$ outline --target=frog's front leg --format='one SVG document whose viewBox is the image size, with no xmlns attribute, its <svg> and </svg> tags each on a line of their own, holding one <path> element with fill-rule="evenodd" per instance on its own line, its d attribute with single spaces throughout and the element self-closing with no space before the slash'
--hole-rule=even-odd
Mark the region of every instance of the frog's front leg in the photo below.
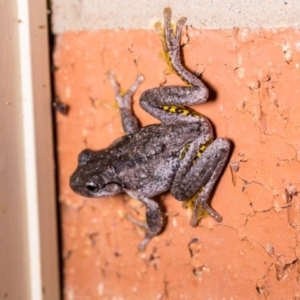
<svg viewBox="0 0 300 300">
<path fill-rule="evenodd" d="M 218 222 L 222 222 L 222 217 L 207 204 L 212 191 L 226 164 L 230 151 L 230 144 L 228 140 L 221 138 L 215 140 L 209 144 L 204 144 L 203 136 L 199 138 L 190 144 L 186 152 L 182 154 L 180 166 L 173 181 L 171 189 L 171 193 L 176 199 L 185 201 L 186 200 L 193 199 L 193 212 L 191 222 L 191 226 L 196 226 L 199 220 L 199 210 L 202 208 L 212 217 Z"/>
<path fill-rule="evenodd" d="M 146 223 L 142 223 L 136 220 L 130 219 L 130 221 L 139 226 L 145 229 L 146 229 L 146 233 L 145 237 L 139 245 L 138 250 L 143 251 L 151 239 L 155 236 L 160 233 L 160 232 L 163 228 L 165 223 L 161 210 L 158 204 L 153 200 L 149 198 L 145 197 L 134 191 L 126 190 L 124 191 L 130 196 L 142 202 L 146 207 Z"/>
<path fill-rule="evenodd" d="M 115 96 L 115 98 L 118 104 L 118 106 L 120 110 L 123 129 L 126 134 L 132 133 L 138 131 L 139 127 L 138 126 L 138 122 L 136 118 L 133 114 L 132 107 L 132 96 L 141 83 L 144 79 L 143 75 L 138 75 L 136 79 L 132 85 L 127 91 L 124 95 L 121 93 L 119 85 L 116 80 L 113 72 L 111 70 L 108 74 L 108 76 L 110 80 L 114 90 Z"/>
</svg>

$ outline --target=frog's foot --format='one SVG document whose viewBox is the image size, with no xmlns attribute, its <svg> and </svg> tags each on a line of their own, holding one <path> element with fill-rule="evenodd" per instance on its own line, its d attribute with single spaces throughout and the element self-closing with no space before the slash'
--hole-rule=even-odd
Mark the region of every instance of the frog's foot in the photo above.
<svg viewBox="0 0 300 300">
<path fill-rule="evenodd" d="M 175 55 L 180 49 L 180 43 L 182 28 L 185 23 L 187 19 L 184 17 L 180 19 L 177 23 L 176 27 L 176 31 L 174 34 L 171 24 L 171 15 L 172 13 L 171 8 L 165 8 L 164 11 L 165 34 L 167 49 L 171 56 L 172 54 Z"/>
<path fill-rule="evenodd" d="M 206 201 L 200 201 L 205 199 L 207 198 L 200 198 L 201 193 L 205 192 L 205 188 L 201 188 L 199 192 L 198 192 L 192 197 L 184 202 L 183 206 L 184 208 L 188 208 L 192 210 L 192 216 L 190 222 L 191 226 L 196 227 L 201 219 L 207 216 L 210 216 L 214 218 L 217 222 L 221 222 L 222 221 L 222 217 L 213 209 L 208 205 Z"/>
<path fill-rule="evenodd" d="M 152 237 L 153 236 L 149 237 L 148 234 L 149 228 L 146 222 L 145 222 L 138 220 L 131 215 L 132 214 L 127 214 L 126 216 L 127 220 L 131 222 L 133 224 L 145 230 L 146 231 L 146 235 L 145 237 L 139 245 L 138 248 L 139 251 L 144 251 L 147 245 L 150 241 Z"/>
<path fill-rule="evenodd" d="M 131 108 L 131 98 L 134 93 L 143 81 L 144 80 L 144 76 L 140 74 L 139 74 L 134 82 L 130 88 L 124 93 L 120 92 L 120 87 L 116 80 L 115 76 L 113 71 L 109 71 L 108 76 L 114 90 L 116 100 L 118 104 L 119 108 Z"/>
<path fill-rule="evenodd" d="M 142 202 L 146 207 L 146 223 L 139 221 L 135 219 L 131 216 L 126 217 L 134 224 L 146 230 L 146 234 L 145 237 L 139 245 L 138 249 L 143 252 L 150 240 L 161 232 L 165 224 L 165 220 L 161 211 L 158 204 L 154 200 L 150 199 L 138 194 L 137 192 L 126 190 L 126 193 L 132 197 Z"/>
<path fill-rule="evenodd" d="M 127 220 L 131 222 L 133 224 L 145 230 L 148 230 L 148 226 L 146 222 L 141 221 L 137 219 L 130 214 L 129 213 L 127 214 L 126 215 Z"/>
<path fill-rule="evenodd" d="M 142 240 L 138 247 L 139 251 L 144 251 L 146 247 L 152 238 L 158 234 L 161 230 L 163 226 L 164 225 L 160 225 L 160 222 L 156 224 L 150 229 L 147 222 L 145 222 L 138 220 L 131 215 L 132 214 L 127 214 L 126 217 L 131 223 L 145 230 L 146 232 L 145 238 Z"/>
<path fill-rule="evenodd" d="M 190 221 L 191 226 L 196 227 L 201 219 L 206 215 L 210 215 L 213 218 L 219 223 L 222 221 L 222 217 L 213 209 L 206 203 L 208 202 L 206 202 L 200 203 L 196 203 L 193 208 L 193 210 L 192 217 Z"/>
<path fill-rule="evenodd" d="M 122 125 L 124 130 L 126 134 L 134 132 L 138 130 L 138 122 L 135 116 L 134 116 L 131 108 L 132 104 L 132 96 L 139 86 L 144 79 L 144 75 L 138 75 L 136 79 L 130 88 L 124 93 L 120 92 L 120 87 L 115 78 L 113 71 L 111 71 L 107 74 L 114 90 L 115 98 L 118 104 L 121 113 Z"/>
<path fill-rule="evenodd" d="M 181 50 L 180 40 L 181 40 L 182 29 L 187 19 L 184 17 L 179 20 L 176 25 L 176 31 L 174 34 L 171 24 L 171 9 L 167 7 L 164 11 L 164 29 L 166 48 L 171 64 L 174 69 L 182 79 L 193 86 L 200 87 L 202 92 L 205 94 L 199 95 L 204 101 L 198 102 L 200 103 L 204 102 L 207 98 L 208 92 L 206 88 L 200 79 L 196 76 L 190 72 L 182 65 L 180 52 Z"/>
</svg>

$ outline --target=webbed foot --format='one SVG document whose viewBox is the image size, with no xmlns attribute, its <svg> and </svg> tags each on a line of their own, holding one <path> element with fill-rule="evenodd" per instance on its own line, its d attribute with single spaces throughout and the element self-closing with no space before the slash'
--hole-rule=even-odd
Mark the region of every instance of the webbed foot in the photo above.
<svg viewBox="0 0 300 300">
<path fill-rule="evenodd" d="M 165 8 L 164 10 L 164 14 L 165 34 L 166 42 L 167 50 L 168 50 L 170 54 L 174 51 L 178 50 L 179 52 L 180 47 L 180 43 L 182 28 L 185 23 L 187 19 L 188 18 L 183 17 L 177 22 L 176 27 L 176 32 L 174 33 L 172 28 L 171 21 L 171 17 L 172 13 L 171 8 Z"/>
</svg>

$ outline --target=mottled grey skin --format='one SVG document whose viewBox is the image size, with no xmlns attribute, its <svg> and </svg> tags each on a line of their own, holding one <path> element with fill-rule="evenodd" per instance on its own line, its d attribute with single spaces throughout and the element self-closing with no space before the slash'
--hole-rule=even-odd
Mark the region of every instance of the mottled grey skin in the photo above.
<svg viewBox="0 0 300 300">
<path fill-rule="evenodd" d="M 208 91 L 201 80 L 184 68 L 180 60 L 180 43 L 181 31 L 186 19 L 182 17 L 177 24 L 175 35 L 170 27 L 171 9 L 164 9 L 166 47 L 169 54 L 173 67 L 180 76 L 192 86 L 186 87 L 171 86 L 155 88 L 144 92 L 141 96 L 140 106 L 163 123 L 140 128 L 131 108 L 131 96 L 144 78 L 140 75 L 126 94 L 121 96 L 118 85 L 111 71 L 109 75 L 121 113 L 122 123 L 126 135 L 120 138 L 107 148 L 99 151 L 85 150 L 79 155 L 79 164 L 77 169 L 70 179 L 70 185 L 75 192 L 86 197 L 102 197 L 124 192 L 146 204 L 147 224 L 143 225 L 147 229 L 146 236 L 139 246 L 141 250 L 145 248 L 150 239 L 162 230 L 164 223 L 164 219 L 158 205 L 152 198 L 157 195 L 169 190 L 174 197 L 181 201 L 187 200 L 195 196 L 191 225 L 196 226 L 199 218 L 198 213 L 200 207 L 204 208 L 218 223 L 222 220 L 221 216 L 210 207 L 207 203 L 212 190 L 226 163 L 230 150 L 230 143 L 225 139 L 214 139 L 210 123 L 206 118 L 186 109 L 184 105 L 198 104 L 206 101 L 208 97 Z M 163 108 L 162 106 L 180 106 L 175 112 Z"/>
</svg>

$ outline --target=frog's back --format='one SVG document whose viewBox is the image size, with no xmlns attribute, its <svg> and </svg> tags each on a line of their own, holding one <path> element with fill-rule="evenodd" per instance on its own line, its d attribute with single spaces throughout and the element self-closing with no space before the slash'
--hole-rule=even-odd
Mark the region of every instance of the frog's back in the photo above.
<svg viewBox="0 0 300 300">
<path fill-rule="evenodd" d="M 109 147 L 111 154 L 118 157 L 125 153 L 131 153 L 138 158 L 142 159 L 144 157 L 148 159 L 152 156 L 161 155 L 164 157 L 168 156 L 173 153 L 178 153 L 185 145 L 201 135 L 201 124 L 194 122 L 196 123 L 161 124 L 153 124 L 142 128 L 138 131 L 124 136 L 118 140 Z"/>
<path fill-rule="evenodd" d="M 117 181 L 122 183 L 127 189 L 137 191 L 148 197 L 156 195 L 168 190 L 172 182 L 179 165 L 179 160 L 180 152 L 186 144 L 192 141 L 201 134 L 201 128 L 199 123 L 193 123 L 183 124 L 182 123 L 169 125 L 165 124 L 156 124 L 147 126 L 136 132 L 125 136 L 121 138 L 109 147 L 107 151 L 109 159 L 104 161 L 110 161 L 109 166 L 113 166 Z"/>
</svg>

